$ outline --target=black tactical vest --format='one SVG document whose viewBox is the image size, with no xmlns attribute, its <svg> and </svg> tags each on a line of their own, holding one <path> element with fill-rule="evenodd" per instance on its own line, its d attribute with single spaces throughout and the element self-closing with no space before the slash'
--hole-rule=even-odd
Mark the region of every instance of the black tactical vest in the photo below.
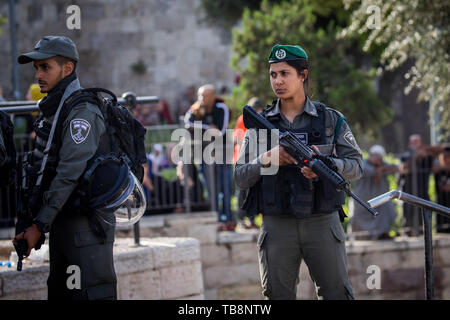
<svg viewBox="0 0 450 320">
<path fill-rule="evenodd" d="M 345 202 L 345 196 L 343 192 L 339 192 L 329 183 L 320 179 L 308 179 L 303 176 L 300 167 L 293 165 L 280 166 L 277 175 L 262 175 L 261 179 L 257 186 L 258 190 L 259 206 L 259 212 L 268 215 L 279 215 L 294 216 L 298 218 L 306 218 L 317 213 L 331 213 L 340 209 Z M 324 105 L 318 102 L 313 102 L 317 110 L 318 116 L 311 119 L 309 126 L 298 129 L 290 129 L 281 127 L 276 120 L 266 116 L 265 112 L 262 114 L 281 131 L 288 131 L 293 133 L 308 145 L 321 145 L 326 144 L 325 123 L 325 115 L 326 109 Z"/>
<path fill-rule="evenodd" d="M 47 169 L 51 166 L 46 166 L 40 188 L 36 187 L 38 176 L 44 156 L 44 152 L 48 141 L 52 125 L 53 116 L 49 119 L 41 115 L 34 123 L 34 131 L 36 132 L 35 147 L 31 154 L 31 158 L 28 159 L 30 165 L 26 167 L 28 180 L 27 184 L 32 190 L 32 194 L 30 204 L 31 209 L 34 215 L 38 213 L 42 203 L 42 198 L 43 192 L 47 191 L 53 178 L 56 173 L 56 166 L 53 171 Z M 56 163 L 57 161 L 51 151 L 48 160 L 48 164 Z M 51 150 L 54 149 L 54 142 L 51 148 Z"/>
</svg>

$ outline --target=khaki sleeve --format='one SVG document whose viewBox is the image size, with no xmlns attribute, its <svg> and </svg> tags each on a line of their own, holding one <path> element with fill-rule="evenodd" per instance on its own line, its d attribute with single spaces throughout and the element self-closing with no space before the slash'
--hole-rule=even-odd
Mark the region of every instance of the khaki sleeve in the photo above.
<svg viewBox="0 0 450 320">
<path fill-rule="evenodd" d="M 101 135 L 105 132 L 105 126 L 103 116 L 96 106 L 89 104 L 82 104 L 73 108 L 64 122 L 62 132 L 62 145 L 59 154 L 60 159 L 56 170 L 57 174 L 51 183 L 49 190 L 44 193 L 43 205 L 36 219 L 47 224 L 51 224 L 76 187 L 79 178 L 86 168 L 87 163 L 96 153 Z"/>
<path fill-rule="evenodd" d="M 360 179 L 363 173 L 362 164 L 362 152 L 358 145 L 356 140 L 349 126 L 346 121 L 343 121 L 337 137 L 335 148 L 337 157 L 334 160 L 338 169 L 338 173 L 340 173 L 345 179 L 352 180 Z M 335 124 L 339 115 L 338 113 L 332 112 L 332 118 Z"/>
<path fill-rule="evenodd" d="M 247 189 L 253 186 L 260 180 L 261 176 L 261 172 L 262 164 L 261 166 L 260 156 L 258 156 L 257 149 L 252 147 L 250 141 L 250 130 L 247 130 L 241 145 L 241 150 L 236 163 L 234 175 L 235 182 L 240 189 Z"/>
<path fill-rule="evenodd" d="M 266 152 L 269 144 L 268 138 L 270 141 L 272 148 L 279 144 L 279 136 L 277 131 L 270 135 L 263 133 L 259 134 L 254 130 L 251 129 L 246 131 L 239 156 L 236 163 L 234 176 L 237 186 L 242 189 L 247 189 L 253 187 L 260 180 L 262 175 L 274 175 L 278 173 L 279 168 L 280 167 L 272 164 L 267 167 L 263 167 L 261 161 L 262 154 Z"/>
</svg>

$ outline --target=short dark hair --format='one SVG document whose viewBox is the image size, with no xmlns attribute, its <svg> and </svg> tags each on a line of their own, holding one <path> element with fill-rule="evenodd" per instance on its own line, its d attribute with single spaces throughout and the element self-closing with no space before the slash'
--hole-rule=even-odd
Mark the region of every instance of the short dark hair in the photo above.
<svg viewBox="0 0 450 320">
<path fill-rule="evenodd" d="M 61 66 L 68 62 L 72 62 L 74 65 L 74 69 L 75 71 L 77 62 L 74 60 L 70 58 L 58 55 L 54 57 L 55 61 Z"/>
</svg>

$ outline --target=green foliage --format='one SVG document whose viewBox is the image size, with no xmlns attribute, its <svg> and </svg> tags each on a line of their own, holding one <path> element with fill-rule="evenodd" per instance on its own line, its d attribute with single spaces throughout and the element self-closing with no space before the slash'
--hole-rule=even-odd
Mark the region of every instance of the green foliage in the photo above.
<svg viewBox="0 0 450 320">
<path fill-rule="evenodd" d="M 139 60 L 134 63 L 130 65 L 131 70 L 136 74 L 138 75 L 142 75 L 146 73 L 147 71 L 147 67 L 144 61 L 140 58 Z"/>
<path fill-rule="evenodd" d="M 170 182 L 174 182 L 178 179 L 177 178 L 176 168 L 165 168 L 167 169 L 163 169 L 157 173 L 161 176 L 167 181 Z"/>
<path fill-rule="evenodd" d="M 307 51 L 311 64 L 310 77 L 313 82 L 313 89 L 308 92 L 313 99 L 322 101 L 344 113 L 352 127 L 367 134 L 388 121 L 391 115 L 388 106 L 385 106 L 377 96 L 373 88 L 374 70 L 365 71 L 361 67 L 365 58 L 357 48 L 357 42 L 351 39 L 337 39 L 335 35 L 343 29 L 339 26 L 345 24 L 346 18 L 342 2 L 333 0 L 328 1 L 296 0 L 286 1 L 279 4 L 273 4 L 268 1 L 263 0 L 260 10 L 251 11 L 249 8 L 244 10 L 242 21 L 242 28 L 233 30 L 233 48 L 232 67 L 241 73 L 241 85 L 232 92 L 232 103 L 239 103 L 240 109 L 251 96 L 257 96 L 269 103 L 276 98 L 270 86 L 269 75 L 268 55 L 272 46 L 277 43 L 288 44 L 299 44 Z"/>
<path fill-rule="evenodd" d="M 4 16 L 0 15 L 0 35 L 2 34 L 2 30 L 1 26 L 9 21 L 7 20 L 9 19 L 2 17 Z"/>
<path fill-rule="evenodd" d="M 351 25 L 342 32 L 341 37 L 356 36 L 365 38 L 363 49 L 367 51 L 378 50 L 380 54 L 380 60 L 385 70 L 392 70 L 400 66 L 408 59 L 412 59 L 416 62 L 404 76 L 410 82 L 405 90 L 408 94 L 414 87 L 420 90 L 419 99 L 428 101 L 441 112 L 441 123 L 444 134 L 441 140 L 450 139 L 450 85 L 449 81 L 450 75 L 450 25 L 450 2 L 440 0 L 372 0 L 368 1 L 344 0 L 346 6 L 352 13 Z M 370 9 L 378 8 L 380 15 L 378 27 L 371 22 L 375 12 Z"/>
</svg>

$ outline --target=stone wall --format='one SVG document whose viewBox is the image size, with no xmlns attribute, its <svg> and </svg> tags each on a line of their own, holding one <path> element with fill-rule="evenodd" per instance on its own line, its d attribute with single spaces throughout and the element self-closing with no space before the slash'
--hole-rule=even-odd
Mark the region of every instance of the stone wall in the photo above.
<svg viewBox="0 0 450 320">
<path fill-rule="evenodd" d="M 131 239 L 116 239 L 114 247 L 114 262 L 118 281 L 117 285 L 118 299 L 125 300 L 158 299 L 204 299 L 204 289 L 201 269 L 199 240 L 191 238 L 142 238 L 140 246 L 136 247 Z M 46 282 L 49 270 L 48 262 L 35 262 L 31 263 L 25 263 L 22 272 L 0 266 L 0 299 L 10 300 L 25 299 L 47 299 L 47 289 Z"/>
<path fill-rule="evenodd" d="M 131 90 L 139 95 L 157 95 L 167 100 L 173 109 L 177 95 L 188 86 L 193 85 L 199 86 L 205 83 L 213 83 L 219 88 L 225 85 L 231 89 L 235 74 L 229 67 L 231 52 L 231 32 L 215 28 L 204 22 L 204 13 L 199 7 L 200 0 L 131 0 L 127 1 L 117 0 L 47 0 L 35 1 L 24 0 L 16 2 L 16 12 L 18 48 L 19 53 L 31 51 L 39 39 L 46 35 L 63 35 L 71 37 L 77 45 L 80 56 L 78 72 L 83 86 L 99 86 L 109 88 L 118 95 Z M 10 27 L 6 23 L 2 28 L 0 52 L 2 71 L 0 75 L 0 83 L 5 89 L 5 96 L 12 99 Z M 66 12 L 67 6 L 77 4 L 81 10 L 81 30 L 69 30 L 66 25 L 66 21 L 69 16 Z M 21 84 L 21 91 L 23 98 L 33 78 L 34 68 L 30 64 L 20 66 Z M 141 75 L 133 72 L 130 66 L 141 60 L 146 67 L 146 73 Z M 0 14 L 5 17 L 9 16 L 8 1 L 1 1 L 0 6 Z"/>
<path fill-rule="evenodd" d="M 395 240 L 371 242 L 367 241 L 355 241 L 354 246 L 347 246 L 350 278 L 357 298 L 362 299 L 425 299 L 424 252 L 423 237 L 399 238 Z M 450 236 L 441 234 L 433 236 L 434 277 L 435 295 L 436 299 L 450 299 Z M 379 266 L 381 273 L 381 289 L 368 289 L 366 284 L 369 276 L 367 268 L 372 265 Z"/>
<path fill-rule="evenodd" d="M 216 212 L 197 212 L 195 213 L 169 214 L 143 217 L 140 222 L 140 234 L 144 237 L 169 237 L 173 236 L 192 237 L 198 239 L 200 243 L 203 279 L 205 288 L 205 299 L 260 299 L 259 270 L 257 262 L 256 240 L 259 230 L 240 233 L 232 232 L 217 232 L 218 225 Z M 133 238 L 133 228 L 116 231 L 116 237 Z"/>
<path fill-rule="evenodd" d="M 259 230 L 240 232 L 216 232 L 217 226 L 217 214 L 213 212 L 188 214 L 173 214 L 144 217 L 141 221 L 141 234 L 148 237 L 163 236 L 187 236 L 197 238 L 200 242 L 203 279 L 205 290 L 205 299 L 262 299 L 260 281 L 256 243 Z M 350 280 L 357 299 L 424 299 L 424 256 L 423 237 L 417 238 L 398 238 L 394 240 L 372 241 L 362 241 L 346 242 Z M 450 236 L 440 234 L 434 236 L 434 253 L 435 293 L 436 299 L 450 299 Z M 307 266 L 303 262 L 299 274 L 300 281 L 297 293 L 298 299 L 316 299 L 314 285 L 309 275 Z M 379 289 L 368 289 L 367 282 L 372 273 L 368 266 L 379 266 L 381 280 Z M 132 229 L 119 231 L 118 236 L 133 237 Z"/>
</svg>

